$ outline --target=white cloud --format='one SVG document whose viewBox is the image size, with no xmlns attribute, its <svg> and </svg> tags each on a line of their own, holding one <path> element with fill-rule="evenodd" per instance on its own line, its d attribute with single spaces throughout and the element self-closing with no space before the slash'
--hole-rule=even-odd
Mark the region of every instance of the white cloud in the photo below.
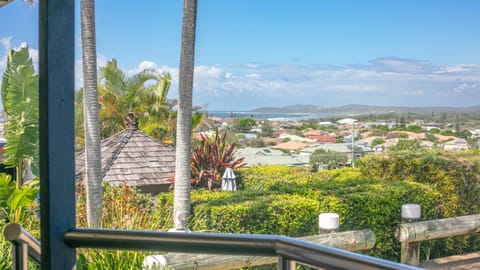
<svg viewBox="0 0 480 270">
<path fill-rule="evenodd" d="M 374 64 L 374 68 L 379 71 L 388 71 L 392 72 L 413 74 L 418 73 L 427 73 L 437 68 L 435 66 L 429 63 L 417 60 L 407 59 L 403 59 L 395 57 L 388 57 L 386 58 L 379 58 L 370 62 Z"/>
<path fill-rule="evenodd" d="M 262 77 L 258 74 L 252 73 L 250 74 L 248 74 L 244 77 L 249 78 L 259 79 Z"/>
<path fill-rule="evenodd" d="M 480 91 L 480 80 L 479 82 L 467 83 L 462 83 L 454 88 L 453 91 L 453 92 L 458 94 L 479 93 Z"/>
<path fill-rule="evenodd" d="M 6 51 L 7 50 L 11 48 L 11 42 L 12 36 L 8 36 L 10 37 L 5 37 L 0 39 L 0 44 L 1 42 L 4 47 Z"/>
<path fill-rule="evenodd" d="M 352 84 L 337 84 L 339 85 L 334 85 L 333 88 L 337 90 L 350 91 L 354 91 L 369 92 L 374 91 L 379 89 L 377 87 L 372 85 Z"/>
<path fill-rule="evenodd" d="M 195 76 L 195 101 L 199 104 L 209 103 L 212 109 L 227 109 L 231 107 L 238 109 L 247 109 L 266 105 L 271 106 L 279 106 L 283 104 L 313 104 L 327 106 L 352 103 L 387 105 L 435 106 L 440 105 L 474 105 L 480 103 L 476 97 L 480 95 L 480 65 L 475 64 L 450 66 L 439 66 L 420 61 L 395 58 L 378 58 L 367 65 L 342 67 L 336 66 L 263 65 L 226 65 L 213 67 L 224 76 Z M 226 102 L 232 98 L 234 101 Z M 208 70 L 205 66 L 202 70 Z"/>
<path fill-rule="evenodd" d="M 480 64 L 465 64 L 441 66 L 422 61 L 396 58 L 378 58 L 364 65 L 350 66 L 288 65 L 258 65 L 260 64 L 196 66 L 194 70 L 194 105 L 209 104 L 209 109 L 222 109 L 231 110 L 248 109 L 264 106 L 279 106 L 293 104 L 313 104 L 323 106 L 330 106 L 353 103 L 384 105 L 425 106 L 450 105 L 455 106 L 480 104 Z M 161 66 L 151 61 L 142 61 L 137 67 L 125 71 L 130 75 L 145 69 L 154 69 L 158 72 L 169 72 L 172 76 L 172 84 L 169 97 L 174 99 L 178 94 L 178 67 Z"/>
<path fill-rule="evenodd" d="M 75 89 L 77 90 L 83 87 L 83 73 L 82 60 L 80 59 L 76 59 L 75 62 L 74 66 L 75 70 Z M 99 54 L 97 56 L 97 66 L 100 67 L 105 66 L 107 62 L 106 56 Z"/>
</svg>

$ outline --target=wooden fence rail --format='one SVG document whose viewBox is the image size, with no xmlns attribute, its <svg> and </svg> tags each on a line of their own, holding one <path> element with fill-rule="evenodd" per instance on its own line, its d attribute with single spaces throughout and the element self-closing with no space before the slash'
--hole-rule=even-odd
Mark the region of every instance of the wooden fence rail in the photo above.
<svg viewBox="0 0 480 270">
<path fill-rule="evenodd" d="M 165 268 L 178 270 L 183 269 L 208 269 L 212 270 L 219 269 L 233 269 L 237 268 L 270 264 L 278 262 L 278 257 L 250 256 L 226 255 L 221 255 L 178 253 L 170 253 L 162 255 L 148 256 L 144 262 L 144 266 L 149 265 L 155 265 L 161 269 Z M 373 232 L 369 229 L 358 230 L 336 233 L 338 232 L 297 238 L 306 241 L 352 251 L 367 250 L 373 248 L 376 240 Z"/>
<path fill-rule="evenodd" d="M 418 254 L 420 246 L 419 243 L 421 241 L 463 235 L 480 232 L 480 215 L 472 215 L 441 219 L 432 220 L 400 224 L 397 228 L 395 234 L 396 239 L 403 244 L 407 248 L 402 248 L 402 258 L 401 263 L 417 266 L 419 265 L 419 256 L 415 256 L 414 254 Z"/>
</svg>

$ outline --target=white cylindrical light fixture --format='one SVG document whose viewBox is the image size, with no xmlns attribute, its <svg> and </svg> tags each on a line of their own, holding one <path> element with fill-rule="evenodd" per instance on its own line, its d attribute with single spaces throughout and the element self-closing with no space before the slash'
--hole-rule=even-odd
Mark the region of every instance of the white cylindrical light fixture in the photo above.
<svg viewBox="0 0 480 270">
<path fill-rule="evenodd" d="M 319 215 L 319 229 L 322 231 L 335 231 L 339 229 L 339 215 L 335 213 L 323 213 Z"/>
<path fill-rule="evenodd" d="M 401 218 L 405 220 L 419 220 L 421 217 L 421 206 L 417 204 L 404 204 L 402 205 L 401 214 Z"/>
</svg>

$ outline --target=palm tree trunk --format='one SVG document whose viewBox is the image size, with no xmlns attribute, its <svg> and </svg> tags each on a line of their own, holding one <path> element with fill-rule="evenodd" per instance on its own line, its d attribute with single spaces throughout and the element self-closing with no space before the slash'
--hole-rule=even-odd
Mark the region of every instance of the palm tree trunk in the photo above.
<svg viewBox="0 0 480 270">
<path fill-rule="evenodd" d="M 103 207 L 102 200 L 102 187 L 101 164 L 100 141 L 100 136 L 98 114 L 98 99 L 97 76 L 95 18 L 95 7 L 94 0 L 81 0 L 81 24 L 82 46 L 83 77 L 84 79 L 84 120 L 85 142 L 86 194 L 87 223 L 89 227 L 100 227 Z"/>
<path fill-rule="evenodd" d="M 177 125 L 176 144 L 176 167 L 174 197 L 174 214 L 173 212 L 174 229 L 179 230 L 186 230 L 186 222 L 190 214 L 190 188 L 191 174 L 190 170 L 191 162 L 191 152 L 190 154 L 191 138 L 192 96 L 193 88 L 194 59 L 197 0 L 184 0 L 182 27 L 182 33 L 180 63 L 179 72 L 179 85 Z"/>
</svg>

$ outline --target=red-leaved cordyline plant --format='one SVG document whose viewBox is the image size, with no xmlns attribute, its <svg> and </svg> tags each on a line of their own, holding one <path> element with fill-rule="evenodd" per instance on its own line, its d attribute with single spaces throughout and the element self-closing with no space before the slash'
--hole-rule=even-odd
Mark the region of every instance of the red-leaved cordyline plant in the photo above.
<svg viewBox="0 0 480 270">
<path fill-rule="evenodd" d="M 226 141 L 226 132 L 221 133 L 217 130 L 211 137 L 201 134 L 200 144 L 194 148 L 191 161 L 192 183 L 194 187 L 205 187 L 209 190 L 213 190 L 215 186 L 220 185 L 222 174 L 228 166 L 234 170 L 245 165 L 243 162 L 244 158 L 234 159 L 235 143 L 228 144 Z"/>
</svg>

